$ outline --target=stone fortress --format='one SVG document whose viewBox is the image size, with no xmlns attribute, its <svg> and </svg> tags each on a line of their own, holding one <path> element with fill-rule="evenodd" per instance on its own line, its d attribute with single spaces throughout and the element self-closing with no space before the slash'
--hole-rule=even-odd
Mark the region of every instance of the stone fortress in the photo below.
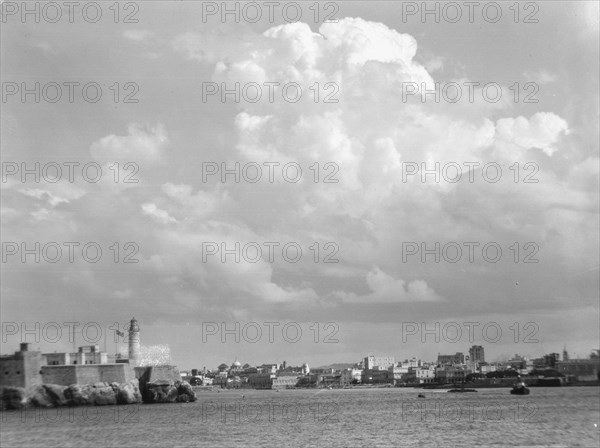
<svg viewBox="0 0 600 448">
<path fill-rule="evenodd" d="M 132 317 L 128 329 L 128 358 L 111 357 L 106 353 L 100 351 L 97 345 L 80 347 L 77 353 L 42 353 L 38 351 L 29 351 L 29 343 L 21 343 L 20 350 L 12 355 L 0 356 L 0 396 L 4 397 L 10 388 L 14 396 L 14 390 L 21 391 L 22 396 L 26 391 L 47 389 L 53 387 L 71 388 L 81 386 L 104 388 L 111 386 L 118 395 L 119 385 L 133 385 L 135 394 L 147 402 L 176 401 L 195 401 L 195 396 L 192 390 L 181 383 L 181 376 L 176 366 L 170 365 L 155 366 L 151 365 L 140 365 L 140 328 L 136 319 Z M 96 403 L 92 402 L 83 404 L 117 404 L 109 402 Z M 189 398 L 176 400 L 182 394 Z"/>
</svg>

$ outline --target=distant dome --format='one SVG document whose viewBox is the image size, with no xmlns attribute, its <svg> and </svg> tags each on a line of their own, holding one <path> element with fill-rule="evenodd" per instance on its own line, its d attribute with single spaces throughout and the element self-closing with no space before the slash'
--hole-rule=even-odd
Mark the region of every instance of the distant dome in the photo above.
<svg viewBox="0 0 600 448">
<path fill-rule="evenodd" d="M 236 360 L 235 362 L 234 360 L 233 366 L 240 367 L 241 365 L 241 363 L 240 362 Z"/>
</svg>

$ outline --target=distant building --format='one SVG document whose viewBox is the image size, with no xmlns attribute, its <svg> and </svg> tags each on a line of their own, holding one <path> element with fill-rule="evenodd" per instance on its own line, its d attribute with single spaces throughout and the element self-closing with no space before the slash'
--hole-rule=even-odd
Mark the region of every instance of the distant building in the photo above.
<svg viewBox="0 0 600 448">
<path fill-rule="evenodd" d="M 485 359 L 484 350 L 483 346 L 475 345 L 474 345 L 469 349 L 469 353 L 470 361 L 473 362 L 485 362 Z"/>
<path fill-rule="evenodd" d="M 397 382 L 411 382 L 406 378 L 411 368 L 412 367 L 404 366 L 400 363 L 397 365 L 392 365 L 387 369 L 390 374 L 391 379 Z"/>
<path fill-rule="evenodd" d="M 579 381 L 583 382 L 588 381 L 600 381 L 600 358 L 594 353 L 587 359 L 568 359 L 564 361 L 558 361 L 556 364 L 556 370 L 564 375 L 568 381 Z"/>
<path fill-rule="evenodd" d="M 438 367 L 435 371 L 435 378 L 438 383 L 463 383 L 466 377 L 471 371 L 462 367 L 446 365 L 447 366 Z"/>
<path fill-rule="evenodd" d="M 407 368 L 414 367 L 419 367 L 423 364 L 421 360 L 416 358 L 417 357 L 414 357 L 409 360 L 408 359 L 401 362 L 398 362 L 398 366 L 401 367 Z"/>
<path fill-rule="evenodd" d="M 484 374 L 488 373 L 495 372 L 497 369 L 496 365 L 488 364 L 483 364 L 485 365 L 480 365 L 480 373 Z"/>
<path fill-rule="evenodd" d="M 262 365 L 257 367 L 257 369 L 259 373 L 268 374 L 275 374 L 279 369 L 279 364 L 264 364 Z"/>
<path fill-rule="evenodd" d="M 364 368 L 368 370 L 387 370 L 391 366 L 395 365 L 395 358 L 391 357 L 377 356 L 370 355 L 364 358 Z"/>
<path fill-rule="evenodd" d="M 449 365 L 461 365 L 465 363 L 465 358 L 463 353 L 459 352 L 455 353 L 457 354 L 451 355 L 438 355 L 438 364 L 442 366 Z"/>
<path fill-rule="evenodd" d="M 304 363 L 302 366 L 302 374 L 304 375 L 308 375 L 310 373 L 310 369 L 307 363 Z"/>
<path fill-rule="evenodd" d="M 394 373 L 387 370 L 373 369 L 366 369 L 362 371 L 361 382 L 365 384 L 376 384 L 393 383 L 394 379 Z"/>
<path fill-rule="evenodd" d="M 298 382 L 298 375 L 284 375 L 282 376 L 278 376 L 272 379 L 271 388 L 276 389 L 280 388 L 295 387 Z"/>
<path fill-rule="evenodd" d="M 271 389 L 273 384 L 273 380 L 277 377 L 273 374 L 269 373 L 258 373 L 254 374 L 250 374 L 248 377 L 248 383 L 249 387 L 257 389 Z"/>
<path fill-rule="evenodd" d="M 551 353 L 543 356 L 544 357 L 533 359 L 533 366 L 536 368 L 555 368 L 557 363 L 559 360 L 559 353 Z"/>
<path fill-rule="evenodd" d="M 230 368 L 230 371 L 233 371 L 238 372 L 242 370 L 242 367 L 240 362 L 236 358 Z"/>
<path fill-rule="evenodd" d="M 413 369 L 416 382 L 420 384 L 424 384 L 433 383 L 435 380 L 435 367 L 417 367 Z"/>
<path fill-rule="evenodd" d="M 342 385 L 348 385 L 361 382 L 362 374 L 362 369 L 350 368 L 341 371 L 340 381 Z"/>
</svg>

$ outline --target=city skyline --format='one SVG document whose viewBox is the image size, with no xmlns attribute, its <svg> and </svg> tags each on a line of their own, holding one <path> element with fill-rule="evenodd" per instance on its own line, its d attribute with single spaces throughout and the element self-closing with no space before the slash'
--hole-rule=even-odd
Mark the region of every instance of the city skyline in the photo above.
<svg viewBox="0 0 600 448">
<path fill-rule="evenodd" d="M 232 340 L 210 345 L 214 351 L 205 350 L 208 345 L 203 347 L 200 337 L 197 351 L 180 354 L 171 350 L 171 344 L 167 341 L 151 341 L 157 343 L 149 343 L 144 340 L 143 321 L 141 321 L 141 346 L 146 352 L 158 347 L 167 351 L 171 363 L 177 365 L 184 371 L 205 366 L 212 369 L 224 362 L 228 363 L 237 360 L 245 364 L 257 365 L 271 362 L 280 363 L 286 360 L 288 364 L 299 365 L 306 363 L 318 367 L 333 364 L 355 364 L 368 355 L 383 356 L 393 356 L 397 362 L 414 358 L 427 362 L 435 362 L 439 354 L 450 355 L 460 352 L 467 356 L 471 347 L 480 345 L 484 347 L 486 362 L 498 362 L 507 361 L 517 355 L 532 359 L 539 358 L 550 353 L 562 353 L 565 349 L 572 358 L 587 359 L 592 352 L 599 350 L 592 347 L 587 350 L 574 350 L 568 341 L 550 346 L 539 342 L 502 345 L 506 349 L 498 349 L 497 344 L 478 341 L 460 343 L 443 341 L 435 343 L 433 334 L 425 335 L 430 340 L 425 343 L 416 342 L 403 344 L 407 347 L 385 351 L 381 348 L 362 353 L 354 352 L 356 356 L 347 354 L 336 349 L 339 343 L 326 344 L 334 349 L 335 354 L 330 357 L 304 356 L 294 352 L 295 343 L 288 342 L 278 345 L 288 348 L 283 358 L 261 354 L 278 344 L 262 343 L 258 345 L 245 341 L 241 333 L 237 335 L 240 339 L 240 343 L 233 343 L 236 334 L 225 334 L 224 337 Z M 29 333 L 22 333 L 20 328 L 16 332 L 5 324 L 2 336 L 7 341 L 0 344 L 2 356 L 12 354 L 15 348 L 22 342 L 28 342 L 32 349 L 43 353 L 62 352 L 77 352 L 76 348 L 81 346 L 96 345 L 111 356 L 118 355 L 128 358 L 128 345 L 127 332 L 114 333 L 118 327 L 126 331 L 128 326 L 111 326 L 106 338 L 84 338 L 81 332 L 75 332 L 75 339 L 71 333 L 63 333 L 63 337 L 51 343 L 43 339 L 44 330 L 42 325 L 36 333 L 34 324 L 28 326 Z M 305 349 L 315 344 L 312 333 L 308 341 L 300 345 Z M 251 355 L 241 355 L 247 352 L 248 347 L 263 347 Z M 429 350 L 418 350 L 422 345 L 427 345 Z M 507 347 L 515 348 L 513 352 L 506 351 Z M 202 351 L 205 355 L 197 355 L 198 350 Z M 231 360 L 226 356 L 233 353 Z M 41 341 L 35 342 L 36 335 Z M 71 329 L 79 326 L 71 324 Z M 92 323 L 86 323 L 91 329 Z M 55 333 L 51 339 L 57 339 Z M 189 361 L 195 357 L 198 361 Z M 225 352 L 217 350 L 226 348 Z"/>
</svg>

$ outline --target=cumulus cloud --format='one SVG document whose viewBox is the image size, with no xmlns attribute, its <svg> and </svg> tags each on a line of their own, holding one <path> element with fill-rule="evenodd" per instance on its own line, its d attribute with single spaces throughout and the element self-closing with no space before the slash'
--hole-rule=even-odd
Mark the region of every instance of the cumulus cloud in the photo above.
<svg viewBox="0 0 600 448">
<path fill-rule="evenodd" d="M 393 303 L 416 302 L 435 302 L 444 300 L 423 280 L 414 280 L 407 283 L 405 280 L 395 278 L 375 266 L 372 270 L 367 273 L 366 282 L 372 293 L 364 295 L 359 295 L 352 293 L 336 292 L 334 296 L 340 298 L 345 302 L 352 303 L 362 303 L 366 304 L 375 303 Z"/>
<path fill-rule="evenodd" d="M 175 222 L 176 220 L 172 217 L 164 210 L 160 209 L 153 203 L 142 204 L 142 210 L 144 214 L 150 216 L 154 219 L 164 224 Z"/>
<path fill-rule="evenodd" d="M 66 180 L 62 179 L 54 183 L 44 183 L 43 188 L 19 188 L 18 191 L 24 195 L 45 201 L 52 207 L 54 207 L 62 203 L 67 204 L 84 196 L 85 192 L 82 188 Z M 15 185 L 13 182 L 13 188 Z"/>
<path fill-rule="evenodd" d="M 505 118 L 498 120 L 496 126 L 497 136 L 500 141 L 511 143 L 522 149 L 527 149 L 536 148 L 541 150 L 549 156 L 552 156 L 558 149 L 555 145 L 561 134 L 568 134 L 569 131 L 567 122 L 563 119 L 553 113 L 542 112 L 538 112 L 529 119 L 521 116 L 516 118 Z"/>
<path fill-rule="evenodd" d="M 90 152 L 95 159 L 105 163 L 109 163 L 117 161 L 126 162 L 135 162 L 139 161 L 148 162 L 158 162 L 163 156 L 163 150 L 168 141 L 168 136 L 164 125 L 158 124 L 152 127 L 147 126 L 145 127 L 138 124 L 129 124 L 127 131 L 127 135 L 123 136 L 112 134 L 104 137 L 91 144 Z"/>
<path fill-rule="evenodd" d="M 189 108 L 175 111 L 173 124 L 146 126 L 131 123 L 126 132 L 116 131 L 92 143 L 90 154 L 104 166 L 120 161 L 119 178 L 131 173 L 123 169 L 123 162 L 137 162 L 141 167 L 137 189 L 112 182 L 113 171 L 107 169 L 107 185 L 86 185 L 83 191 L 95 200 L 86 202 L 35 184 L 24 186 L 36 217 L 47 224 L 54 207 L 72 212 L 77 229 L 97 229 L 100 235 L 119 235 L 120 241 L 138 240 L 145 271 L 113 282 L 99 293 L 114 299 L 143 296 L 156 312 L 173 318 L 201 314 L 237 316 L 330 309 L 344 317 L 360 304 L 372 304 L 376 320 L 391 319 L 385 310 L 398 303 L 431 304 L 456 307 L 457 312 L 469 313 L 484 284 L 505 284 L 516 275 L 504 266 L 480 262 L 467 265 L 400 263 L 402 243 L 406 241 L 499 241 L 506 249 L 515 242 L 537 241 L 545 248 L 544 256 L 555 261 L 542 274 L 529 272 L 548 294 L 568 287 L 545 278 L 549 273 L 589 269 L 589 248 L 598 209 L 588 191 L 597 186 L 597 158 L 581 158 L 568 141 L 570 124 L 556 111 L 515 112 L 515 104 L 449 104 L 402 100 L 402 82 L 433 83 L 435 79 L 419 61 L 427 58 L 430 70 L 443 74 L 441 63 L 454 68 L 461 62 L 432 54 L 418 60 L 416 38 L 385 26 L 353 17 L 322 25 L 316 33 L 306 23 L 286 24 L 259 31 L 247 26 L 234 33 L 206 28 L 182 33 L 171 41 L 177 57 L 190 62 L 182 65 L 182 78 L 195 78 L 198 69 L 212 73 L 213 82 L 299 82 L 305 95 L 298 103 L 283 102 L 278 88 L 275 102 L 197 104 L 203 118 L 190 117 Z M 305 253 L 300 263 L 234 262 L 231 256 L 224 263 L 219 254 L 203 259 L 203 243 L 225 244 L 228 249 L 239 243 L 299 241 Z M 273 184 L 269 182 L 266 167 L 259 183 L 221 181 L 218 175 L 203 181 L 200 163 L 210 160 L 233 167 L 235 163 L 279 163 Z M 453 163 L 463 166 L 462 180 L 455 182 L 418 175 L 405 179 L 405 163 L 426 164 L 427 168 Z M 542 166 L 543 182 L 533 185 L 514 184 L 508 167 L 530 158 Z M 337 103 L 314 102 L 310 85 L 335 83 Z M 482 181 L 481 165 L 494 161 L 505 170 L 500 184 Z M 281 166 L 293 162 L 302 167 L 302 179 L 295 184 L 281 177 Z M 336 242 L 338 263 L 323 264 L 325 242 Z M 489 308 L 506 306 L 499 298 L 503 288 L 489 288 Z M 477 272 L 471 291 L 459 279 Z M 166 151 L 170 136 L 177 136 L 177 151 Z M 520 299 L 526 308 L 541 292 Z M 152 38 L 145 33 L 124 34 L 131 39 Z M 321 250 L 317 263 L 311 249 L 317 241 Z M 463 162 L 478 162 L 480 167 L 468 171 Z M 580 250 L 578 256 L 568 256 L 574 246 Z M 559 174 L 553 163 L 564 163 Z M 2 205 L 16 210 L 14 202 Z M 336 182 L 323 182 L 330 175 Z"/>
<path fill-rule="evenodd" d="M 276 190 L 257 189 L 269 197 L 270 208 L 247 193 L 247 185 L 229 184 L 222 187 L 232 205 L 240 203 L 272 224 L 267 226 L 246 216 L 242 221 L 260 235 L 261 229 L 285 236 L 278 224 L 283 219 L 304 236 L 312 234 L 305 227 L 319 227 L 319 235 L 336 235 L 345 256 L 342 265 L 323 271 L 342 278 L 349 272 L 362 272 L 371 293 L 361 295 L 350 287 L 340 287 L 324 298 L 354 303 L 371 301 L 379 303 L 444 301 L 416 268 L 406 265 L 408 281 L 391 277 L 401 244 L 407 237 L 417 241 L 439 241 L 445 238 L 468 241 L 501 238 L 489 230 L 493 222 L 503 233 L 521 231 L 526 242 L 544 234 L 539 228 L 561 226 L 566 222 L 554 223 L 543 214 L 531 221 L 531 204 L 540 203 L 547 190 L 530 188 L 516 200 L 505 198 L 493 184 L 482 185 L 481 166 L 492 161 L 505 168 L 523 160 L 526 151 L 533 150 L 551 156 L 561 149 L 561 139 L 569 135 L 569 124 L 556 113 L 539 111 L 529 117 L 511 116 L 515 106 L 506 101 L 453 104 L 402 100 L 402 82 L 432 85 L 435 80 L 416 59 L 418 44 L 412 36 L 395 31 L 382 24 L 347 17 L 335 23 L 324 23 L 316 33 L 303 23 L 277 25 L 258 35 L 246 30 L 243 43 L 217 31 L 187 32 L 172 41 L 175 49 L 189 59 L 213 68 L 214 82 L 297 82 L 305 86 L 316 81 L 337 83 L 339 101 L 325 107 L 308 100 L 292 104 L 282 101 L 239 104 L 231 123 L 235 132 L 235 151 L 227 150 L 224 160 L 285 163 L 293 162 L 305 167 L 333 162 L 337 171 L 335 185 L 310 182 L 310 172 L 295 188 L 278 178 Z M 412 163 L 429 168 L 452 163 L 463 167 L 462 181 L 452 183 L 441 177 L 423 182 L 420 174 L 405 180 L 403 163 Z M 214 213 L 219 207 L 212 206 L 216 191 L 193 194 L 192 189 L 171 185 L 162 190 L 182 204 L 205 203 Z M 582 202 L 566 188 L 552 194 L 555 203 Z M 501 187 L 517 191 L 509 175 L 505 171 Z M 467 216 L 465 203 L 478 210 L 479 222 Z M 278 297 L 270 286 L 252 294 Z M 474 173 L 464 166 L 464 162 L 479 164 Z M 445 57 L 428 54 L 427 60 L 446 61 Z M 551 82 L 552 75 L 540 71 L 540 79 Z M 476 266 L 482 272 L 491 272 L 489 266 Z M 470 184 L 470 177 L 478 177 L 477 185 Z M 497 219 L 498 210 L 505 211 L 502 220 Z M 434 71 L 441 68 L 438 62 L 430 67 Z M 272 277 L 265 274 L 263 285 Z M 232 276 L 237 269 L 227 268 Z M 295 224 L 299 218 L 305 226 Z"/>
</svg>

